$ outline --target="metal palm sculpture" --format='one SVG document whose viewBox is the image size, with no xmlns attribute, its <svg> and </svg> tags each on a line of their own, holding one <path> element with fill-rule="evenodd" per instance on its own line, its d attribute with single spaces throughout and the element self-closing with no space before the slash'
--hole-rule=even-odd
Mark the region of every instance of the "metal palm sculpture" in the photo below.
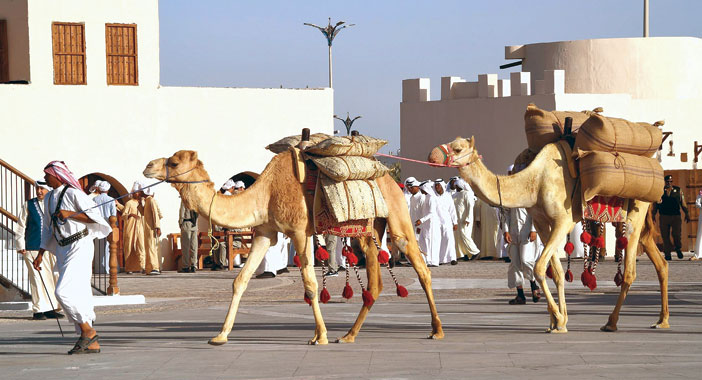
<svg viewBox="0 0 702 380">
<path fill-rule="evenodd" d="M 347 136 L 351 134 L 352 123 L 353 125 L 354 121 L 362 117 L 363 116 L 356 116 L 355 118 L 351 119 L 348 112 L 347 113 L 347 117 L 346 119 L 342 119 L 335 115 L 334 116 L 335 119 L 341 120 L 344 124 L 347 131 Z"/>
<path fill-rule="evenodd" d="M 331 23 L 331 18 L 329 18 L 328 26 L 324 27 L 309 23 L 304 23 L 304 25 L 313 27 L 319 30 L 324 35 L 326 39 L 328 44 L 329 58 L 329 87 L 332 88 L 332 48 L 333 40 L 341 30 L 356 24 L 346 24 L 346 26 L 344 21 L 337 22 L 333 27 Z"/>
</svg>

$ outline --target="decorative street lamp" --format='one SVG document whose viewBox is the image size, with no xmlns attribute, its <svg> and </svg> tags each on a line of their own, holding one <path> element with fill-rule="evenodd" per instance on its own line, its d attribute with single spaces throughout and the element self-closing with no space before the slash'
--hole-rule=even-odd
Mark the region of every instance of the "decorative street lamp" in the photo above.
<svg viewBox="0 0 702 380">
<path fill-rule="evenodd" d="M 327 41 L 328 45 L 329 65 L 329 87 L 333 89 L 332 82 L 332 44 L 334 39 L 339 32 L 343 29 L 354 25 L 356 24 L 352 24 L 344 25 L 346 23 L 343 21 L 338 21 L 333 27 L 331 23 L 331 18 L 329 18 L 329 22 L 327 27 L 322 27 L 312 24 L 308 23 L 304 23 L 304 25 L 313 27 L 320 30 L 325 37 Z"/>
<path fill-rule="evenodd" d="M 335 115 L 334 116 L 335 119 L 341 120 L 344 124 L 347 131 L 347 135 L 351 135 L 351 130 L 353 122 L 363 116 L 356 116 L 356 117 L 352 119 L 349 117 L 349 113 L 347 111 L 347 117 L 346 119 L 342 119 Z"/>
</svg>

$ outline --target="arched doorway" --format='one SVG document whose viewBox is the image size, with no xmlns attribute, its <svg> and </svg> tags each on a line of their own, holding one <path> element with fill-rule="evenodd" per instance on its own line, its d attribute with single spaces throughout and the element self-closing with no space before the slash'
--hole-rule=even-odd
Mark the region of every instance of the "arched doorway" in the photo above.
<svg viewBox="0 0 702 380">
<path fill-rule="evenodd" d="M 249 171 L 245 171 L 237 174 L 229 178 L 234 181 L 240 181 L 244 182 L 246 188 L 248 188 L 257 180 L 260 175 L 254 172 Z"/>
</svg>

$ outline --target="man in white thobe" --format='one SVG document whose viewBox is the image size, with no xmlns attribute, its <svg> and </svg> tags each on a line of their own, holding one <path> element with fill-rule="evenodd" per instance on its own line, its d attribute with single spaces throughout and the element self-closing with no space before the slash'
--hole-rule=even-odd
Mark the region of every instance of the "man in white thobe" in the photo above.
<svg viewBox="0 0 702 380">
<path fill-rule="evenodd" d="M 45 265 L 38 271 L 34 269 L 33 262 L 40 247 L 43 221 L 45 212 L 44 203 L 44 198 L 52 189 L 43 181 L 36 181 L 36 197 L 24 203 L 20 211 L 15 229 L 15 245 L 18 253 L 22 254 L 27 270 L 32 302 L 33 320 L 44 320 L 48 318 L 64 318 L 62 314 L 58 313 L 60 306 L 54 295 L 58 275 L 54 270 L 56 259 L 52 253 L 45 253 L 44 261 Z"/>
<path fill-rule="evenodd" d="M 423 195 L 422 207 L 419 218 L 415 222 L 415 226 L 420 228 L 419 241 L 420 250 L 425 253 L 425 260 L 428 267 L 437 267 L 440 263 L 439 258 L 441 247 L 441 229 L 439 217 L 439 201 L 433 185 L 433 181 L 426 181 L 421 184 L 420 189 Z"/>
<path fill-rule="evenodd" d="M 263 259 L 256 271 L 256 278 L 274 278 L 280 270 L 287 267 L 288 238 L 283 233 L 277 232 L 277 242 L 273 245 L 270 246 Z"/>
<path fill-rule="evenodd" d="M 473 192 L 469 185 L 462 179 L 458 177 L 453 183 L 455 190 L 453 197 L 454 204 L 456 209 L 458 229 L 455 232 L 456 250 L 457 258 L 467 261 L 476 256 L 480 251 L 474 242 L 472 237 L 473 231 L 473 210 L 475 202 L 475 197 Z"/>
<path fill-rule="evenodd" d="M 94 203 L 83 191 L 77 179 L 62 161 L 52 161 L 44 169 L 46 183 L 55 189 L 44 198 L 44 213 L 41 243 L 39 253 L 33 264 L 35 270 L 40 270 L 45 251 L 54 252 L 56 257 L 56 267 L 59 273 L 55 294 L 67 317 L 75 326 L 76 331 L 81 336 L 69 354 L 100 353 L 97 331 L 92 327 L 95 317 L 91 285 L 92 265 L 94 250 L 93 240 L 106 237 L 113 230 L 95 207 Z"/>
<path fill-rule="evenodd" d="M 452 197 L 446 190 L 446 185 L 442 179 L 436 179 L 434 182 L 434 189 L 437 195 L 438 205 L 438 217 L 440 225 L 441 241 L 441 246 L 439 254 L 439 260 L 440 264 L 445 264 L 450 263 L 452 266 L 457 264 L 456 258 L 455 241 L 454 233 L 457 229 L 457 218 L 455 206 Z"/>
<path fill-rule="evenodd" d="M 536 284 L 533 272 L 534 266 L 539 254 L 536 229 L 534 228 L 531 217 L 524 208 L 511 208 L 506 214 L 506 219 L 503 223 L 504 239 L 508 246 L 508 252 L 510 260 L 508 272 L 508 287 L 513 290 L 516 286 L 517 292 L 517 296 L 508 302 L 511 304 L 525 304 L 526 300 L 523 289 L 524 283 L 529 282 L 531 288 L 533 301 L 536 302 L 540 299 L 539 289 Z"/>
<path fill-rule="evenodd" d="M 117 215 L 117 209 L 115 200 L 107 194 L 111 187 L 110 182 L 98 180 L 96 183 L 98 195 L 93 200 L 99 207 L 97 208 L 105 220 L 109 223 L 109 217 Z M 97 271 L 99 273 L 109 273 L 109 266 L 110 258 L 109 243 L 107 239 L 96 239 L 96 244 L 99 248 L 97 251 L 101 253 L 100 257 L 96 258 L 98 266 Z M 117 270 L 119 270 L 119 262 L 118 264 Z"/>
</svg>

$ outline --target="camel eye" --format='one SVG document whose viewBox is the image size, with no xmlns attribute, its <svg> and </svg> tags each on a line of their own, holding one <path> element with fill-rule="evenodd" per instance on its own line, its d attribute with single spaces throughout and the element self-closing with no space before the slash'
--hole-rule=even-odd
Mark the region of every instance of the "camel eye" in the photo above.
<svg viewBox="0 0 702 380">
<path fill-rule="evenodd" d="M 170 162 L 169 161 L 168 166 L 174 168 L 178 166 L 178 164 L 176 163 Z"/>
</svg>

